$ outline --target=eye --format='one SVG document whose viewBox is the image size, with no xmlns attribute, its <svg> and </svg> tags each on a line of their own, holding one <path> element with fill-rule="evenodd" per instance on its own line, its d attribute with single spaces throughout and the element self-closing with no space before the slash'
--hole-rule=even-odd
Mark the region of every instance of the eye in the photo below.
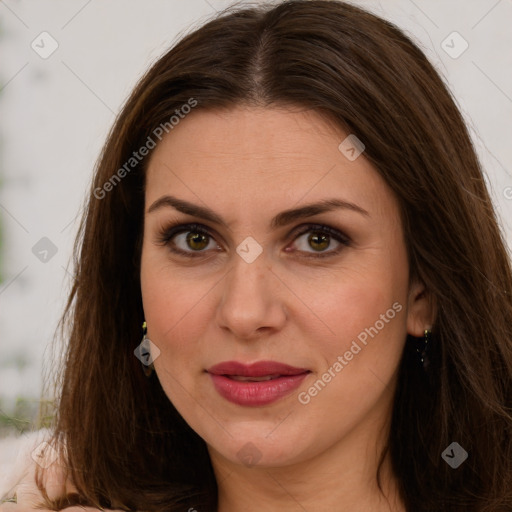
<svg viewBox="0 0 512 512">
<path fill-rule="evenodd" d="M 202 256 L 208 250 L 220 250 L 219 246 L 209 232 L 207 228 L 199 224 L 182 225 L 172 226 L 163 230 L 157 242 L 162 245 L 168 245 L 171 251 L 178 254 L 190 257 Z"/>
<path fill-rule="evenodd" d="M 323 257 L 336 255 L 345 247 L 350 245 L 350 239 L 341 232 L 326 225 L 315 224 L 303 227 L 294 240 L 294 244 L 298 251 L 305 253 L 305 257 Z"/>
</svg>

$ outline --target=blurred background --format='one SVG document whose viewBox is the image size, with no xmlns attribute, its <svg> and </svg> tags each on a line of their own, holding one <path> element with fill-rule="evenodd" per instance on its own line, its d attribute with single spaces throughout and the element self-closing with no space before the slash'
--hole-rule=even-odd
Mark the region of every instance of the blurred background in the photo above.
<svg viewBox="0 0 512 512">
<path fill-rule="evenodd" d="M 36 429 L 41 423 L 38 413 L 44 376 L 59 360 L 59 351 L 50 349 L 55 330 L 64 306 L 73 269 L 70 260 L 73 241 L 96 159 L 116 114 L 141 75 L 174 41 L 234 2 L 219 0 L 3 0 L 0 4 L 0 437 Z M 512 247 L 512 46 L 512 2 L 508 0 L 353 0 L 354 4 L 362 6 L 395 23 L 420 45 L 450 87 L 470 128 L 508 244 Z"/>
</svg>

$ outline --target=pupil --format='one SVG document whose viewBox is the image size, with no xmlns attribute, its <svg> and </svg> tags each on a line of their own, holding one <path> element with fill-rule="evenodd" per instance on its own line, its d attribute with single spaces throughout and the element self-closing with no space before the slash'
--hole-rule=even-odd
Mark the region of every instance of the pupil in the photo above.
<svg viewBox="0 0 512 512">
<path fill-rule="evenodd" d="M 317 246 L 312 245 L 312 248 L 316 250 L 321 250 L 327 248 L 329 244 L 329 236 L 325 234 L 319 233 L 315 233 L 317 234 L 311 234 L 308 239 L 309 244 L 316 244 Z"/>
</svg>

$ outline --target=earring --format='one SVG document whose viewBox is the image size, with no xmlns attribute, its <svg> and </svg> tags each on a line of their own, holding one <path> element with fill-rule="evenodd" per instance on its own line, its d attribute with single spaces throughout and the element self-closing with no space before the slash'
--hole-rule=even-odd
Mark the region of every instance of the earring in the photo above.
<svg viewBox="0 0 512 512">
<path fill-rule="evenodd" d="M 149 378 L 152 374 L 154 369 L 153 360 L 151 352 L 151 342 L 147 336 L 147 324 L 145 320 L 142 326 L 143 332 L 143 336 L 141 344 L 139 346 L 139 352 L 140 356 L 139 358 L 141 361 L 143 370 L 145 375 Z"/>
<path fill-rule="evenodd" d="M 430 364 L 430 361 L 428 357 L 429 344 L 431 341 L 431 330 L 425 328 L 423 338 L 418 339 L 420 340 L 416 349 L 423 367 L 426 370 Z"/>
</svg>

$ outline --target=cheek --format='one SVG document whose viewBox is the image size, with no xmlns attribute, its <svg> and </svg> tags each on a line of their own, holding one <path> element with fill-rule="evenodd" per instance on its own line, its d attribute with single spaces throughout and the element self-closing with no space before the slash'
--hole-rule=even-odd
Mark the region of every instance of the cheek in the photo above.
<svg viewBox="0 0 512 512">
<path fill-rule="evenodd" d="M 405 304 L 407 289 L 406 267 L 398 254 L 386 253 L 382 251 L 376 251 L 371 256 L 361 257 L 357 254 L 338 271 L 329 275 L 325 275 L 318 281 L 308 280 L 296 281 L 294 286 L 299 287 L 299 294 L 308 298 L 304 301 L 309 311 L 308 318 L 316 316 L 315 325 L 319 325 L 319 319 L 328 338 L 333 338 L 336 346 L 336 340 L 346 341 L 356 336 L 364 329 L 373 325 L 396 302 Z M 397 264 L 392 264 L 393 257 L 397 257 Z"/>
<path fill-rule="evenodd" d="M 202 379 L 203 365 L 200 360 L 201 351 L 197 341 L 203 339 L 207 315 L 205 311 L 205 302 L 200 300 L 204 293 L 199 293 L 197 287 L 190 291 L 190 283 L 185 286 L 179 279 L 170 279 L 161 274 L 149 275 L 143 285 L 143 300 L 145 315 L 148 327 L 148 337 L 160 350 L 159 357 L 155 359 L 154 364 L 156 375 L 167 397 L 187 420 L 195 417 L 195 410 L 198 401 L 204 402 L 197 388 L 197 379 Z"/>
<path fill-rule="evenodd" d="M 162 257 L 152 258 L 151 251 L 143 252 L 141 266 L 141 290 L 145 317 L 148 327 L 148 336 L 160 349 L 162 357 L 155 361 L 157 372 L 165 360 L 165 368 L 182 373 L 185 368 L 197 358 L 197 347 L 190 340 L 199 339 L 206 322 L 207 314 L 205 310 L 208 291 L 211 286 L 205 280 L 191 278 L 186 271 L 179 271 L 162 261 Z M 196 351 L 195 358 L 191 356 Z"/>
<path fill-rule="evenodd" d="M 377 250 L 365 258 L 357 257 L 346 266 L 345 271 L 325 281 L 322 289 L 308 287 L 314 291 L 309 296 L 310 310 L 315 312 L 315 327 L 320 325 L 323 336 L 310 330 L 308 338 L 311 342 L 309 346 L 310 352 L 318 355 L 317 363 L 321 373 L 330 368 L 337 362 L 343 365 L 343 379 L 337 379 L 338 385 L 346 389 L 368 385 L 372 387 L 376 376 L 384 382 L 388 382 L 399 363 L 406 336 L 406 304 L 408 285 L 408 269 L 405 249 L 397 242 L 389 251 Z M 301 328 L 306 333 L 312 324 L 305 318 Z M 341 375 L 341 367 L 337 364 L 338 371 L 335 375 Z M 340 363 L 339 356 L 345 359 Z M 313 315 L 308 315 L 309 319 L 313 319 Z M 334 383 L 333 390 L 338 386 Z"/>
<path fill-rule="evenodd" d="M 405 324 L 404 317 L 400 312 L 404 310 L 401 298 L 394 294 L 392 289 L 388 288 L 385 284 L 370 280 L 363 286 L 354 285 L 345 287 L 332 296 L 333 300 L 330 305 L 325 305 L 322 318 L 329 327 L 330 335 L 325 338 L 323 349 L 326 365 L 331 366 L 341 356 L 345 358 L 356 373 L 364 366 L 369 366 L 382 369 L 395 365 L 402 346 L 402 340 L 405 335 Z"/>
<path fill-rule="evenodd" d="M 144 310 L 148 327 L 148 334 L 153 342 L 157 344 L 161 350 L 172 350 L 175 356 L 179 356 L 182 351 L 193 350 L 194 346 L 189 342 L 194 339 L 198 339 L 204 326 L 206 317 L 205 304 L 201 302 L 202 295 L 198 293 L 179 293 L 179 287 L 173 285 L 171 294 L 168 287 L 161 282 L 156 282 L 149 294 L 143 295 Z"/>
<path fill-rule="evenodd" d="M 372 411 L 377 412 L 389 404 L 389 396 L 383 397 L 393 379 L 400 360 L 406 335 L 405 322 L 405 305 L 403 291 L 396 288 L 391 282 L 393 276 L 378 274 L 367 273 L 340 287 L 329 291 L 330 301 L 316 304 L 323 310 L 319 314 L 329 328 L 326 336 L 315 336 L 312 332 L 309 337 L 311 341 L 308 352 L 315 357 L 315 374 L 299 391 L 298 399 L 304 408 L 299 410 L 314 424 L 318 423 L 316 417 L 321 418 L 325 411 L 330 411 L 332 423 L 317 426 L 330 439 L 350 430 Z"/>
</svg>

